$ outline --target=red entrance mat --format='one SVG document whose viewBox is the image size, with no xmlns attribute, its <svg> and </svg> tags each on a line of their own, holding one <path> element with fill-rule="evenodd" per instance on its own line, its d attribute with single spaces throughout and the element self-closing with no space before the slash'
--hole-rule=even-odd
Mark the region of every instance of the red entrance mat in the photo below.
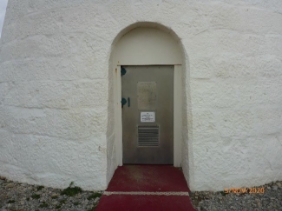
<svg viewBox="0 0 282 211">
<path fill-rule="evenodd" d="M 117 168 L 111 181 L 106 191 L 108 195 L 103 195 L 95 211 L 195 211 L 191 204 L 189 196 L 182 194 L 189 192 L 184 176 L 181 170 L 172 166 L 164 165 L 126 165 Z"/>
<path fill-rule="evenodd" d="M 172 166 L 164 165 L 126 165 L 117 168 L 111 181 L 108 186 L 107 191 L 157 191 L 161 192 L 168 191 L 184 191 L 188 192 L 189 190 L 185 179 L 183 174 L 181 170 Z"/>
<path fill-rule="evenodd" d="M 99 203 L 95 211 L 197 211 L 191 206 L 190 200 L 188 196 L 148 196 L 140 195 L 136 196 L 128 195 L 113 195 L 107 196 L 103 195 L 101 198 Z"/>
</svg>

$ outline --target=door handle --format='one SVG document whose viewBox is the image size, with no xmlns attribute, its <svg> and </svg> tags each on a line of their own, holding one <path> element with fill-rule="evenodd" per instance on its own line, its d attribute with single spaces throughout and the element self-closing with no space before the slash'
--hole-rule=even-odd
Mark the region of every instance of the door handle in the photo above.
<svg viewBox="0 0 282 211">
<path fill-rule="evenodd" d="M 130 97 L 128 97 L 128 107 L 130 107 Z"/>
</svg>

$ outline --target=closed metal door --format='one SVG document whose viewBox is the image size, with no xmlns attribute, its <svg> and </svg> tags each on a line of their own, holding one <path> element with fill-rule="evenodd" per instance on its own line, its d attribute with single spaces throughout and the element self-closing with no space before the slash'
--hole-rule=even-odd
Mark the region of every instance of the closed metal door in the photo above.
<svg viewBox="0 0 282 211">
<path fill-rule="evenodd" d="M 173 164 L 173 66 L 122 66 L 122 117 L 123 139 L 123 164 Z"/>
</svg>

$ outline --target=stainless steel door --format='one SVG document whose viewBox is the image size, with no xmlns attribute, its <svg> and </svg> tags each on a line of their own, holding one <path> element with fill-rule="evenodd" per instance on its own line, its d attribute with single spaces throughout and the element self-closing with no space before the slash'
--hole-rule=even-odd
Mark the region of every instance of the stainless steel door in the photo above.
<svg viewBox="0 0 282 211">
<path fill-rule="evenodd" d="M 123 76 L 122 77 L 122 105 L 123 103 L 122 114 L 123 142 L 123 164 L 173 164 L 173 66 L 123 66 L 122 69 Z"/>
</svg>

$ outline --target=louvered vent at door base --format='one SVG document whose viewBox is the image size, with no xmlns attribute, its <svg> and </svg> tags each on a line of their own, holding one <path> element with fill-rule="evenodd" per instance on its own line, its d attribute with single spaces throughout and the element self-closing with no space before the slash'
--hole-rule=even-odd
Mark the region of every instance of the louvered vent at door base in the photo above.
<svg viewBox="0 0 282 211">
<path fill-rule="evenodd" d="M 155 147 L 159 146 L 159 126 L 138 126 L 138 146 L 142 147 L 146 146 L 147 147 Z"/>
</svg>

